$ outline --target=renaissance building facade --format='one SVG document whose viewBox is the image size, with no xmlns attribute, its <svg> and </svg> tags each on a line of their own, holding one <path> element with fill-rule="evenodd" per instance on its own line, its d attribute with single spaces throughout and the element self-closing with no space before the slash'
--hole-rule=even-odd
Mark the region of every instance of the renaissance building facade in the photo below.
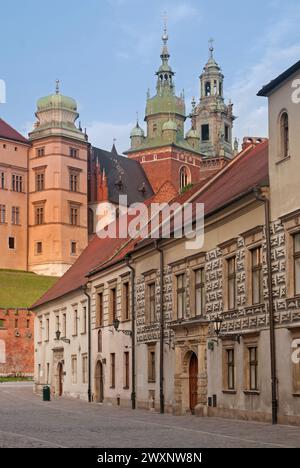
<svg viewBox="0 0 300 468">
<path fill-rule="evenodd" d="M 95 238 L 71 268 L 33 307 L 36 317 L 36 348 L 35 381 L 37 390 L 47 382 L 54 393 L 75 396 L 95 402 L 145 408 L 178 415 L 190 413 L 200 416 L 220 416 L 292 424 L 300 424 L 300 364 L 299 353 L 300 331 L 300 253 L 299 132 L 300 118 L 299 105 L 292 97 L 300 71 L 300 61 L 263 88 L 258 94 L 269 99 L 269 139 L 246 139 L 244 149 L 208 179 L 200 180 L 184 193 L 172 192 L 172 184 L 166 180 L 148 202 L 203 203 L 205 207 L 205 240 L 202 249 L 188 249 L 186 238 L 156 239 L 103 239 Z M 167 77 L 158 83 L 159 94 L 170 93 L 172 74 L 168 64 L 167 39 L 164 34 L 163 64 Z M 141 133 L 138 138 L 146 138 L 129 153 L 129 158 L 139 158 L 146 165 L 142 155 L 151 139 Z M 176 107 L 172 121 L 179 130 L 181 123 L 180 100 L 175 99 Z M 217 79 L 216 94 L 220 94 L 222 87 Z M 154 118 L 158 130 L 165 125 Z M 230 127 L 230 121 L 227 108 L 225 123 Z M 217 71 L 214 64 L 213 85 Z"/>
</svg>

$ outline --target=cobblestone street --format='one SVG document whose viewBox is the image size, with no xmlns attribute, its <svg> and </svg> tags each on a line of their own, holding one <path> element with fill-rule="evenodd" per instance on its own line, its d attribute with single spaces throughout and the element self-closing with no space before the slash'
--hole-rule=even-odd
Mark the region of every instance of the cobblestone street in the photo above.
<svg viewBox="0 0 300 468">
<path fill-rule="evenodd" d="M 300 447 L 300 428 L 296 427 L 281 426 L 273 427 L 265 424 L 224 420 L 211 418 L 198 418 L 190 416 L 176 417 L 169 415 L 161 415 L 139 410 L 134 411 L 95 404 L 89 404 L 78 400 L 64 399 L 56 399 L 48 403 L 42 402 L 40 397 L 33 394 L 32 386 L 27 384 L 0 384 L 0 448 L 25 447 L 56 447 L 66 448 L 70 447 L 121 448 L 170 448 L 257 447 Z"/>
</svg>

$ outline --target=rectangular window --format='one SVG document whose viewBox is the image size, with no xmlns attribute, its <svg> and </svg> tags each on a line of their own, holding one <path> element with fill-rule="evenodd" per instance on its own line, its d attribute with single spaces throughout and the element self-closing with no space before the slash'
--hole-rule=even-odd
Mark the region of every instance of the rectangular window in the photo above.
<svg viewBox="0 0 300 468">
<path fill-rule="evenodd" d="M 230 142 L 230 135 L 229 126 L 227 125 L 225 125 L 225 140 L 226 142 Z"/>
<path fill-rule="evenodd" d="M 43 191 L 45 188 L 45 173 L 43 172 L 37 172 L 35 176 L 35 179 L 36 191 Z"/>
<path fill-rule="evenodd" d="M 127 282 L 123 284 L 123 320 L 127 321 L 130 317 L 130 293 L 129 282 Z"/>
<path fill-rule="evenodd" d="M 44 206 L 36 206 L 35 209 L 35 223 L 36 225 L 40 225 L 44 224 Z"/>
<path fill-rule="evenodd" d="M 82 356 L 82 383 L 85 384 L 88 382 L 88 359 L 87 355 L 83 355 L 85 356 Z"/>
<path fill-rule="evenodd" d="M 115 388 L 115 353 L 111 353 L 110 357 L 111 367 L 111 388 Z"/>
<path fill-rule="evenodd" d="M 0 207 L 0 224 L 2 224 L 6 223 L 6 206 L 1 204 Z"/>
<path fill-rule="evenodd" d="M 79 218 L 78 213 L 79 215 L 79 209 L 76 207 L 71 206 L 70 209 L 70 224 L 76 226 L 79 224 Z"/>
<path fill-rule="evenodd" d="M 147 295 L 148 293 L 149 314 L 149 323 L 152 324 L 156 323 L 156 304 L 155 283 L 152 283 L 147 285 L 148 290 Z"/>
<path fill-rule="evenodd" d="M 43 322 L 41 318 L 39 321 L 39 336 L 38 340 L 40 344 L 42 341 L 42 336 L 43 332 L 42 334 L 43 328 Z"/>
<path fill-rule="evenodd" d="M 72 384 L 76 384 L 77 382 L 77 356 L 73 356 L 72 355 L 71 360 L 72 366 L 71 364 L 72 372 Z"/>
<path fill-rule="evenodd" d="M 210 140 L 210 136 L 209 125 L 207 124 L 201 126 L 201 137 L 202 141 L 208 141 Z"/>
<path fill-rule="evenodd" d="M 77 253 L 77 242 L 73 241 L 71 243 L 71 255 L 76 255 Z"/>
<path fill-rule="evenodd" d="M 129 381 L 129 352 L 125 352 L 124 355 L 124 389 L 129 389 L 130 382 Z"/>
<path fill-rule="evenodd" d="M 4 319 L 0 319 L 0 329 L 4 329 L 5 327 L 5 320 Z"/>
<path fill-rule="evenodd" d="M 67 335 L 67 320 L 65 312 L 62 316 L 62 337 L 64 337 L 64 339 Z"/>
<path fill-rule="evenodd" d="M 56 315 L 56 319 L 55 317 L 56 323 L 56 327 L 55 332 L 60 331 L 60 322 L 59 315 Z"/>
<path fill-rule="evenodd" d="M 49 341 L 49 337 L 50 323 L 49 318 L 47 318 L 46 321 L 46 334 L 45 341 Z"/>
<path fill-rule="evenodd" d="M 262 257 L 262 247 L 258 247 L 251 251 L 251 257 L 252 279 L 252 305 L 261 304 L 263 301 L 263 280 Z"/>
<path fill-rule="evenodd" d="M 112 288 L 111 290 L 110 288 L 110 323 L 112 324 L 116 318 L 117 316 L 117 292 L 116 288 Z"/>
<path fill-rule="evenodd" d="M 76 308 L 73 312 L 73 336 L 77 336 L 78 334 L 78 312 Z"/>
<path fill-rule="evenodd" d="M 41 148 L 37 148 L 36 151 L 36 155 L 37 157 L 41 157 L 45 156 L 45 148 L 43 147 L 39 147 Z"/>
<path fill-rule="evenodd" d="M 46 368 L 46 383 L 49 384 L 50 380 L 50 363 L 47 363 Z"/>
<path fill-rule="evenodd" d="M 234 310 L 236 307 L 236 257 L 232 257 L 228 259 L 227 260 L 227 276 L 228 296 L 228 310 Z"/>
<path fill-rule="evenodd" d="M 300 233 L 297 233 L 294 237 L 294 279 L 295 295 L 300 295 Z"/>
<path fill-rule="evenodd" d="M 15 225 L 20 225 L 20 208 L 18 207 L 13 206 L 12 209 L 12 224 Z"/>
<path fill-rule="evenodd" d="M 185 274 L 181 274 L 176 277 L 177 282 L 177 319 L 179 320 L 184 318 L 186 313 L 186 275 Z"/>
<path fill-rule="evenodd" d="M 97 296 L 97 300 L 96 319 L 96 328 L 102 327 L 104 324 L 104 318 L 103 299 L 103 292 L 100 292 Z"/>
<path fill-rule="evenodd" d="M 204 267 L 195 271 L 195 302 L 196 316 L 202 316 L 205 312 L 205 269 Z"/>
<path fill-rule="evenodd" d="M 79 154 L 79 153 L 78 149 L 71 147 L 70 146 L 69 153 L 70 157 L 74 158 L 78 158 Z"/>
<path fill-rule="evenodd" d="M 81 332 L 82 334 L 86 334 L 87 328 L 87 307 L 85 306 L 83 306 L 82 311 L 82 321 Z"/>
<path fill-rule="evenodd" d="M 154 347 L 150 347 L 148 351 L 148 381 L 151 382 L 155 382 L 156 380 L 156 360 L 155 349 Z"/>
<path fill-rule="evenodd" d="M 8 245 L 10 250 L 14 250 L 15 248 L 15 238 L 13 237 L 9 237 L 8 240 Z"/>
<path fill-rule="evenodd" d="M 70 171 L 69 178 L 70 191 L 74 192 L 78 192 L 79 190 L 79 173 L 76 171 Z"/>
<path fill-rule="evenodd" d="M 20 175 L 13 174 L 12 177 L 12 191 L 17 192 L 23 192 L 23 176 L 18 176 Z"/>
<path fill-rule="evenodd" d="M 37 243 L 36 241 L 36 254 L 38 255 L 42 254 L 43 250 L 43 246 L 42 242 L 38 241 Z"/>
<path fill-rule="evenodd" d="M 258 368 L 257 351 L 257 347 L 251 347 L 249 348 L 248 349 L 248 357 L 249 361 L 248 362 L 249 368 L 248 373 L 249 371 L 249 390 L 253 391 L 257 391 L 258 389 Z"/>
<path fill-rule="evenodd" d="M 234 353 L 234 349 L 227 349 L 226 352 L 226 363 L 227 379 L 226 384 L 227 382 L 227 389 L 230 390 L 234 390 L 235 388 L 235 368 Z"/>
<path fill-rule="evenodd" d="M 5 189 L 5 174 L 6 173 L 2 172 L 0 174 L 0 189 Z"/>
</svg>

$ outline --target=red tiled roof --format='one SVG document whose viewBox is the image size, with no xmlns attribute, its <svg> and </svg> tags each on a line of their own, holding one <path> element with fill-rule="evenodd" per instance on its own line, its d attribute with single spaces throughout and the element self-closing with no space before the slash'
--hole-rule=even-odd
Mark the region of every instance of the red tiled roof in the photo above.
<svg viewBox="0 0 300 468">
<path fill-rule="evenodd" d="M 268 184 L 268 141 L 264 142 L 244 151 L 223 170 L 217 178 L 193 201 L 205 204 L 205 216 L 233 201 L 238 197 L 248 192 L 255 187 L 265 183 Z"/>
<path fill-rule="evenodd" d="M 97 236 L 95 236 L 77 260 L 72 266 L 59 280 L 55 285 L 51 288 L 31 307 L 32 309 L 56 299 L 78 289 L 86 284 L 88 280 L 87 276 L 89 272 L 96 270 L 101 266 L 107 266 L 124 258 L 126 254 L 133 250 L 135 245 L 139 239 L 123 238 L 111 238 L 101 239 Z M 159 192 L 144 203 L 149 206 L 153 202 L 159 203 L 164 202 L 169 202 L 174 196 L 174 186 L 170 183 L 166 182 L 161 188 Z M 135 215 L 124 215 L 127 219 L 127 224 L 137 216 Z M 118 234 L 119 223 L 119 219 L 116 224 L 116 230 Z"/>
<path fill-rule="evenodd" d="M 4 138 L 5 139 L 23 143 L 29 144 L 28 140 L 3 120 L 0 117 L 0 138 Z"/>
<path fill-rule="evenodd" d="M 268 141 L 251 148 L 248 148 L 241 153 L 215 176 L 195 186 L 189 191 L 174 198 L 174 193 L 171 183 L 167 183 L 161 188 L 160 192 L 152 197 L 145 203 L 149 206 L 150 202 L 171 202 L 184 203 L 192 199 L 194 203 L 205 203 L 205 215 L 209 214 L 234 200 L 239 196 L 247 193 L 250 189 L 268 181 Z M 109 239 L 100 239 L 96 235 L 75 263 L 56 284 L 37 301 L 31 308 L 35 308 L 65 295 L 82 287 L 87 281 L 87 275 L 91 272 L 95 272 L 107 267 L 121 260 L 134 249 L 140 239 Z M 128 224 L 135 216 L 127 216 Z"/>
</svg>

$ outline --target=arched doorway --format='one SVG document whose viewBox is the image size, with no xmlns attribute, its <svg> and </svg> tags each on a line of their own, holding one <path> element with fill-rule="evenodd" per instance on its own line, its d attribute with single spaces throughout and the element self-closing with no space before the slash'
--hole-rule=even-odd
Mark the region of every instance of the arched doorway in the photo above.
<svg viewBox="0 0 300 468">
<path fill-rule="evenodd" d="M 99 361 L 98 361 L 96 366 L 95 379 L 95 387 L 96 391 L 95 398 L 96 402 L 101 403 L 103 402 L 104 398 L 103 376 L 103 366 L 101 362 Z"/>
<path fill-rule="evenodd" d="M 197 406 L 198 402 L 198 359 L 195 353 L 192 353 L 190 360 L 189 367 L 189 383 L 190 405 L 190 409 L 193 414 L 196 406 Z"/>
<path fill-rule="evenodd" d="M 63 394 L 63 367 L 62 363 L 58 363 L 57 374 L 57 391 L 59 396 L 62 396 Z"/>
</svg>

